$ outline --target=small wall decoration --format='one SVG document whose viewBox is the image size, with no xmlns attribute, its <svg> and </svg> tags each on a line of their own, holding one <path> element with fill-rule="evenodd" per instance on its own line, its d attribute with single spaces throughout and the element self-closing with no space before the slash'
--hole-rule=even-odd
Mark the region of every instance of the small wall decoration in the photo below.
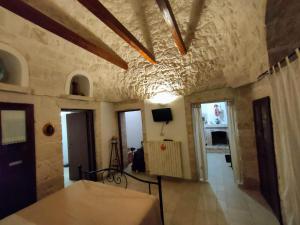
<svg viewBox="0 0 300 225">
<path fill-rule="evenodd" d="M 55 128 L 54 127 L 51 123 L 48 123 L 44 125 L 43 130 L 44 135 L 48 136 L 52 136 L 55 132 Z"/>
<path fill-rule="evenodd" d="M 161 144 L 160 147 L 161 151 L 165 151 L 166 149 L 166 145 L 165 144 Z"/>
<path fill-rule="evenodd" d="M 220 105 L 219 104 L 215 104 L 214 107 L 214 112 L 216 119 L 215 117 L 215 122 L 216 124 L 220 124 L 224 119 L 224 112 Z"/>
</svg>

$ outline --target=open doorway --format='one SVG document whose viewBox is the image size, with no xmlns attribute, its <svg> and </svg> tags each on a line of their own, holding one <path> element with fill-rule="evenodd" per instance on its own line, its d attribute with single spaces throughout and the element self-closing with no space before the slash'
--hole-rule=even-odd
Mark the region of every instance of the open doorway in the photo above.
<svg viewBox="0 0 300 225">
<path fill-rule="evenodd" d="M 209 183 L 219 183 L 220 179 L 225 176 L 229 180 L 233 180 L 232 166 L 231 161 L 231 156 L 229 138 L 229 134 L 227 112 L 227 102 L 214 102 L 212 103 L 207 103 L 201 104 L 201 112 L 204 131 L 205 149 L 207 159 L 208 179 Z"/>
<path fill-rule="evenodd" d="M 213 102 L 197 104 L 193 105 L 193 121 L 195 140 L 195 145 L 197 160 L 198 175 L 201 181 L 208 181 L 211 183 L 220 184 L 220 182 L 232 183 L 236 182 L 239 183 L 238 167 L 236 150 L 235 146 L 233 116 L 231 106 L 231 102 L 225 101 Z"/>
<path fill-rule="evenodd" d="M 62 140 L 62 153 L 63 157 L 64 179 L 64 186 L 67 187 L 75 181 L 79 179 L 79 172 L 78 167 L 81 166 L 83 171 L 90 171 L 96 169 L 95 153 L 94 140 L 94 130 L 93 115 L 93 111 L 89 110 L 62 110 L 61 113 Z"/>
<path fill-rule="evenodd" d="M 118 112 L 119 129 L 120 139 L 121 157 L 121 161 L 122 165 L 121 166 L 125 171 L 130 172 L 134 171 L 135 172 L 145 172 L 145 162 L 144 158 L 143 139 L 142 115 L 140 110 L 134 110 L 132 111 L 128 111 Z"/>
</svg>

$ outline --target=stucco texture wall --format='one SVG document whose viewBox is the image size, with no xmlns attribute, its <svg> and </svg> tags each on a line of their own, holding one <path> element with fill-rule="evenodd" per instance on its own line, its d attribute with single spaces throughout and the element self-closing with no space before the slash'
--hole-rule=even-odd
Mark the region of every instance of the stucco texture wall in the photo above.
<svg viewBox="0 0 300 225">
<path fill-rule="evenodd" d="M 259 180 L 257 159 L 256 152 L 254 128 L 253 120 L 251 86 L 244 86 L 237 89 L 225 88 L 196 93 L 185 97 L 185 101 L 186 123 L 188 135 L 190 161 L 192 177 L 195 179 L 197 178 L 194 139 L 192 116 L 192 104 L 197 104 L 206 102 L 221 101 L 227 100 L 232 101 L 233 113 L 236 135 L 236 146 L 240 171 L 242 178 L 243 186 L 247 188 L 256 189 L 259 187 Z"/>
<path fill-rule="evenodd" d="M 97 62 L 98 58 L 81 49 L 76 47 L 62 39 L 28 22 L 0 7 L 0 42 L 17 50 L 20 54 L 24 56 L 28 64 L 29 70 L 29 94 L 22 94 L 0 91 L 0 102 L 7 102 L 34 104 L 35 118 L 35 126 L 36 164 L 37 186 L 38 198 L 41 198 L 63 187 L 63 174 L 60 114 L 60 109 L 90 109 L 94 110 L 96 146 L 96 154 L 98 166 L 101 164 L 100 125 L 100 101 L 82 101 L 66 99 L 60 96 L 65 95 L 65 84 L 68 76 L 72 71 L 79 70 L 83 70 L 92 73 L 89 67 L 94 59 Z M 53 124 L 56 130 L 55 135 L 51 137 L 44 136 L 42 132 L 42 127 L 49 122 Z"/>
<path fill-rule="evenodd" d="M 101 156 L 102 160 L 101 168 L 107 168 L 109 165 L 109 161 L 111 146 L 111 140 L 113 136 L 118 136 L 117 128 L 117 124 L 115 114 L 114 107 L 113 103 L 101 102 L 100 107 L 101 107 L 100 116 L 101 117 L 100 121 L 100 125 L 101 133 L 100 131 L 101 137 L 101 144 L 102 152 L 101 150 L 102 158 Z"/>
<path fill-rule="evenodd" d="M 25 0 L 43 12 L 61 22 L 92 41 L 105 46 L 129 62 L 129 69 L 125 71 L 41 28 L 0 7 L 0 42 L 8 45 L 19 51 L 25 58 L 29 66 L 29 86 L 32 91 L 29 95 L 0 92 L 0 100 L 6 102 L 34 103 L 35 107 L 35 119 L 38 193 L 39 199 L 63 186 L 62 169 L 60 118 L 59 114 L 61 108 L 86 108 L 95 110 L 96 148 L 98 165 L 101 165 L 101 148 L 107 148 L 101 144 L 100 114 L 101 110 L 100 102 L 94 101 L 87 102 L 74 100 L 67 100 L 61 97 L 65 92 L 65 82 L 71 71 L 80 70 L 86 71 L 94 81 L 94 95 L 96 99 L 117 102 L 134 99 L 142 99 L 150 96 L 159 91 L 173 91 L 178 94 L 188 94 L 209 89 L 231 86 L 235 87 L 253 81 L 257 75 L 264 71 L 268 64 L 265 39 L 264 23 L 265 1 L 211 0 L 174 0 L 170 1 L 184 40 L 188 48 L 188 52 L 184 57 L 180 56 L 174 44 L 170 33 L 155 2 L 151 0 L 142 1 L 134 0 L 102 1 L 105 6 L 149 49 L 155 53 L 158 64 L 154 65 L 149 63 L 84 8 L 76 0 L 49 1 Z M 52 137 L 47 138 L 41 134 L 41 127 L 47 122 L 51 122 L 58 128 L 56 134 Z M 137 105 L 141 107 L 143 123 L 145 123 L 144 104 L 128 104 L 122 105 L 115 105 L 115 110 L 129 108 Z M 250 179 L 255 176 L 255 172 L 248 173 Z M 147 141 L 146 132 L 143 129 L 143 138 Z M 190 166 L 195 158 L 190 155 Z M 249 162 L 255 161 L 251 156 Z"/>
<path fill-rule="evenodd" d="M 26 0 L 31 5 L 95 43 L 109 49 L 117 54 L 129 63 L 129 69 L 125 71 L 86 51 L 24 20 L 1 8 L 0 13 L 1 39 L 7 43 L 14 46 L 26 54 L 27 59 L 32 60 L 32 70 L 39 72 L 41 65 L 48 64 L 48 69 L 42 73 L 35 73 L 31 78 L 31 83 L 37 86 L 36 92 L 47 90 L 50 94 L 53 90 L 48 85 L 51 79 L 51 84 L 61 88 L 61 79 L 75 67 L 89 72 L 95 82 L 94 87 L 96 97 L 108 101 L 122 101 L 147 98 L 160 91 L 172 91 L 181 95 L 186 95 L 194 92 L 223 87 L 236 87 L 251 82 L 268 67 L 265 31 L 265 15 L 266 1 L 210 0 L 171 0 L 170 2 L 189 53 L 182 57 L 175 46 L 168 28 L 155 1 L 149 0 L 142 1 L 136 0 L 118 0 L 114 1 L 106 0 L 101 1 L 134 36 L 156 56 L 158 64 L 153 65 L 148 62 L 112 31 L 75 0 L 50 1 Z M 40 58 L 32 57 L 36 53 Z"/>
<path fill-rule="evenodd" d="M 37 194 L 39 199 L 64 187 L 63 172 L 62 139 L 60 113 L 61 109 L 90 109 L 94 110 L 95 128 L 95 142 L 97 166 L 101 167 L 101 162 L 100 129 L 99 130 L 100 119 L 98 115 L 100 115 L 100 104 L 97 102 L 88 102 L 68 100 L 62 98 L 39 96 L 28 94 L 19 94 L 0 91 L 0 102 L 7 102 L 33 104 L 34 106 L 34 117 L 35 139 L 36 162 Z M 48 137 L 43 134 L 43 126 L 50 122 L 55 128 L 55 132 L 53 136 Z"/>
<path fill-rule="evenodd" d="M 273 0 L 267 0 L 266 17 L 266 26 L 267 42 L 270 65 L 274 65 L 285 57 L 292 53 L 295 49 L 300 47 L 300 33 L 299 29 L 300 25 L 300 1 L 296 0 L 283 1 Z"/>
</svg>

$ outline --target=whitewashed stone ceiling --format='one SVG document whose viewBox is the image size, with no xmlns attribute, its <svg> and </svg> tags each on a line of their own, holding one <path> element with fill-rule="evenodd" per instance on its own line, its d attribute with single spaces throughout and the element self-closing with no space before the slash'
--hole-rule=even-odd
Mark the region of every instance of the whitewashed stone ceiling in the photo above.
<svg viewBox="0 0 300 225">
<path fill-rule="evenodd" d="M 155 55 L 158 64 L 154 65 L 149 63 L 124 41 L 75 0 L 26 0 L 32 5 L 54 19 L 66 25 L 73 30 L 99 44 L 105 45 L 129 63 L 129 69 L 126 71 L 108 63 L 100 58 L 95 61 L 91 58 L 88 70 L 92 75 L 95 82 L 94 86 L 95 96 L 108 101 L 118 101 L 147 98 L 159 91 L 173 91 L 178 94 L 186 95 L 203 90 L 225 87 L 237 87 L 254 81 L 256 77 L 268 68 L 268 58 L 266 45 L 265 24 L 265 18 L 266 0 L 169 0 L 188 51 L 187 55 L 181 56 L 173 41 L 171 34 L 160 12 L 155 0 L 100 0 L 138 40 Z"/>
</svg>

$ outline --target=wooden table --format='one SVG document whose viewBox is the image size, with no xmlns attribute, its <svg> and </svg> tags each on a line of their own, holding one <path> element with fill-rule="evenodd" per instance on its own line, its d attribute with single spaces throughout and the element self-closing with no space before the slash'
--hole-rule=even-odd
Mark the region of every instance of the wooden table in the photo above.
<svg viewBox="0 0 300 225">
<path fill-rule="evenodd" d="M 161 225 L 159 206 L 158 200 L 153 196 L 130 190 L 90 181 L 79 181 L 66 188 L 61 190 L 18 212 L 0 221 L 0 225 Z"/>
</svg>

